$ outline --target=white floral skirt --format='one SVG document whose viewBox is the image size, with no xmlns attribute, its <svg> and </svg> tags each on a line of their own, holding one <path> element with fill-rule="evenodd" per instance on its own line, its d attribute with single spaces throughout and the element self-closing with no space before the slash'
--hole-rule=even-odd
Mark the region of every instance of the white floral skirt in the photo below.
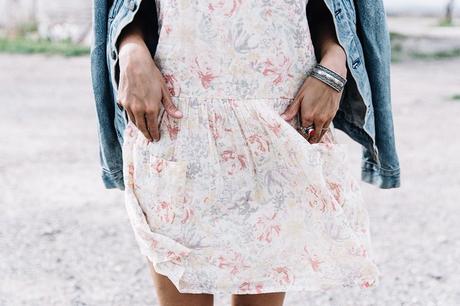
<svg viewBox="0 0 460 306">
<path fill-rule="evenodd" d="M 375 287 L 378 283 L 379 271 L 372 258 L 368 213 L 357 181 L 350 173 L 347 157 L 347 145 L 337 143 L 332 124 L 320 143 L 311 144 L 296 131 L 297 117 L 288 123 L 279 116 L 292 100 L 284 98 L 262 99 L 232 99 L 178 96 L 172 96 L 173 100 L 185 116 L 180 119 L 171 118 L 162 108 L 160 129 L 161 137 L 158 142 L 149 142 L 130 120 L 126 127 L 123 148 L 126 207 L 141 253 L 149 258 L 157 272 L 167 276 L 181 293 L 227 293 L 238 294 L 280 292 L 296 290 L 320 290 L 341 286 Z"/>
</svg>

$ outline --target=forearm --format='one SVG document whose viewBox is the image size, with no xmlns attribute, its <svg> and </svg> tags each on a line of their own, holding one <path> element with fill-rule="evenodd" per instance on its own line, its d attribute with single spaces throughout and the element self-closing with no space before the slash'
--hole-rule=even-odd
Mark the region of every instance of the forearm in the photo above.
<svg viewBox="0 0 460 306">
<path fill-rule="evenodd" d="M 158 22 L 156 6 L 154 0 L 142 0 L 139 8 L 132 22 L 124 28 L 118 40 L 118 44 L 120 56 L 131 54 L 138 49 L 147 49 L 152 57 L 153 59 L 158 40 Z"/>
<path fill-rule="evenodd" d="M 132 22 L 125 27 L 122 31 L 118 40 L 120 51 L 127 45 L 133 43 L 143 43 L 145 40 L 145 31 L 142 18 L 143 18 L 142 13 L 144 12 L 139 11 Z"/>
<path fill-rule="evenodd" d="M 131 24 L 126 27 L 120 36 L 119 43 L 119 49 L 120 54 L 123 54 L 126 49 L 133 45 L 140 45 L 138 44 L 144 45 L 145 43 L 144 36 L 145 38 L 141 25 L 137 22 L 132 22 Z"/>
<path fill-rule="evenodd" d="M 132 22 L 129 23 L 122 31 L 117 41 L 119 52 L 119 62 L 116 68 L 116 75 L 117 77 L 120 69 L 125 69 L 129 64 L 136 63 L 140 57 L 145 59 L 145 54 L 152 54 L 147 44 L 152 41 L 152 37 L 153 29 L 149 26 L 153 23 L 152 20 L 151 11 L 153 11 L 151 4 L 154 0 L 143 0 L 141 5 Z"/>
<path fill-rule="evenodd" d="M 333 20 L 331 15 L 323 0 L 310 0 L 308 6 L 308 20 L 310 27 L 312 40 L 315 50 L 315 52 L 319 62 L 325 63 L 333 67 L 337 72 L 343 76 L 346 76 L 346 56 L 345 52 L 339 43 L 337 38 Z"/>
</svg>

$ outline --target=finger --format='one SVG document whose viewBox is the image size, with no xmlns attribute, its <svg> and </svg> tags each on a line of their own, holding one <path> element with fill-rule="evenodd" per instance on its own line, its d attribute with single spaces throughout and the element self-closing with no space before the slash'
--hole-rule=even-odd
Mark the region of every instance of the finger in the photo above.
<svg viewBox="0 0 460 306">
<path fill-rule="evenodd" d="M 311 141 L 311 143 L 318 143 L 321 137 L 321 130 L 325 125 L 325 120 L 319 119 L 317 119 L 314 121 L 315 129 L 314 133 L 310 139 Z"/>
<path fill-rule="evenodd" d="M 324 128 L 321 132 L 320 137 L 319 139 L 321 140 L 328 130 L 331 122 L 333 120 L 332 119 L 328 120 L 324 125 Z"/>
<path fill-rule="evenodd" d="M 128 118 L 134 123 L 135 126 L 136 124 L 135 117 L 133 113 L 129 108 L 125 108 L 125 110 L 126 110 L 128 114 Z"/>
<path fill-rule="evenodd" d="M 171 116 L 175 118 L 180 118 L 182 117 L 182 113 L 176 106 L 172 100 L 172 99 L 169 92 L 166 88 L 163 88 L 162 91 L 162 101 L 166 112 Z"/>
<path fill-rule="evenodd" d="M 320 142 L 327 131 L 327 130 L 325 127 L 321 130 L 320 135 L 318 138 L 318 142 Z"/>
<path fill-rule="evenodd" d="M 300 125 L 304 127 L 307 127 L 313 124 L 314 124 L 314 120 L 313 116 L 309 113 L 304 112 L 301 108 L 300 110 L 301 114 L 300 119 Z"/>
<path fill-rule="evenodd" d="M 294 99 L 292 102 L 285 110 L 281 115 L 282 118 L 287 121 L 292 120 L 297 113 L 298 113 L 300 105 L 300 99 Z"/>
<path fill-rule="evenodd" d="M 314 121 L 313 121 L 312 117 L 308 114 L 302 113 L 302 109 L 300 109 L 301 115 L 300 121 L 299 124 L 300 125 L 299 128 L 302 127 L 307 127 L 312 125 Z M 315 130 L 310 130 L 309 134 L 306 134 L 301 131 L 300 131 L 303 137 L 308 141 L 312 136 L 315 132 Z"/>
<path fill-rule="evenodd" d="M 130 109 L 129 106 L 125 106 L 121 100 L 119 98 L 116 103 L 117 105 L 117 107 L 121 107 L 128 115 L 128 120 L 133 122 L 134 123 L 135 123 L 135 119 L 133 114 Z"/>
<path fill-rule="evenodd" d="M 147 128 L 154 141 L 158 141 L 160 138 L 159 128 L 158 121 L 158 113 L 156 112 L 150 112 L 146 114 L 146 118 Z"/>
<path fill-rule="evenodd" d="M 153 141 L 153 139 L 148 130 L 145 118 L 145 114 L 143 111 L 139 111 L 134 113 L 137 127 L 142 133 L 149 141 Z"/>
</svg>

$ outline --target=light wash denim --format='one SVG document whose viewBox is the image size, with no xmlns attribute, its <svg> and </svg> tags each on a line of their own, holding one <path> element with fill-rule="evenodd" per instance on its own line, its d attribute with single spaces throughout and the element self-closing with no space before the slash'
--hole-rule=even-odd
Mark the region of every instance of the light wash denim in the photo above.
<svg viewBox="0 0 460 306">
<path fill-rule="evenodd" d="M 390 90 L 390 75 L 391 49 L 384 8 L 382 0 L 367 1 L 363 0 L 324 0 L 333 17 L 337 35 L 339 42 L 346 52 L 349 71 L 348 79 L 337 114 L 333 120 L 334 127 L 343 131 L 355 141 L 362 145 L 361 179 L 380 188 L 400 188 L 400 167 L 395 142 Z M 122 152 L 123 132 L 127 123 L 127 117 L 124 110 L 116 106 L 118 49 L 116 42 L 121 32 L 133 19 L 140 7 L 142 0 L 93 0 L 93 37 L 91 51 L 91 71 L 98 123 L 99 149 L 103 183 L 107 189 L 114 188 L 124 190 Z M 152 32 L 147 37 L 147 45 L 152 55 L 155 51 L 159 33 L 155 5 L 156 1 L 152 0 L 141 4 L 149 7 L 145 9 L 151 14 Z"/>
</svg>

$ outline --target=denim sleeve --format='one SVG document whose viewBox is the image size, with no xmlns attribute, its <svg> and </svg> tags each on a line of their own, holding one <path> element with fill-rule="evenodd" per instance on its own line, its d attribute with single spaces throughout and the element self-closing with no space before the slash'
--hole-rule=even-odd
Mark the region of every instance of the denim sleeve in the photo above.
<svg viewBox="0 0 460 306">
<path fill-rule="evenodd" d="M 386 16 L 382 0 L 375 1 L 355 0 L 355 4 L 357 16 L 357 28 L 359 37 L 363 47 L 364 56 L 371 88 L 375 122 L 375 140 L 379 153 L 380 165 L 375 164 L 370 157 L 370 152 L 365 147 L 363 150 L 362 179 L 367 182 L 378 186 L 381 188 L 395 188 L 400 187 L 400 169 L 399 160 L 396 148 L 391 102 L 390 79 L 391 49 L 389 34 L 386 22 Z"/>
<path fill-rule="evenodd" d="M 101 171 L 101 178 L 106 189 L 115 188 L 124 189 L 122 168 L 121 151 L 121 146 L 118 140 L 114 122 L 115 107 L 113 101 L 112 90 L 110 82 L 106 58 L 107 27 L 109 4 L 108 0 L 93 0 L 92 30 L 91 57 L 91 74 L 93 91 L 95 102 L 95 106 L 97 117 L 97 127 L 99 146 L 99 156 Z"/>
</svg>

